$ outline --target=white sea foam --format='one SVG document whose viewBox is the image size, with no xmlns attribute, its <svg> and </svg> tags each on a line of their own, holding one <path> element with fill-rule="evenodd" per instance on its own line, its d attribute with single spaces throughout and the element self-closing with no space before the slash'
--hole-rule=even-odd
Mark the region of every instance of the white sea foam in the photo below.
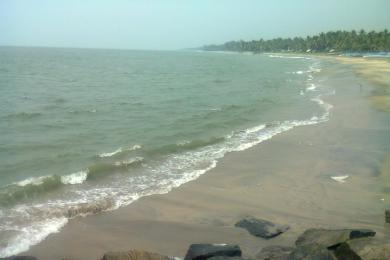
<svg viewBox="0 0 390 260">
<path fill-rule="evenodd" d="M 257 132 L 265 128 L 267 126 L 263 124 L 261 124 L 261 125 L 250 128 L 249 128 L 244 132 L 249 133 Z"/>
<path fill-rule="evenodd" d="M 67 175 L 61 176 L 61 182 L 64 184 L 80 184 L 84 182 L 87 179 L 88 175 L 88 171 L 81 171 Z"/>
<path fill-rule="evenodd" d="M 64 217 L 58 218 L 46 219 L 40 222 L 34 222 L 34 224 L 27 227 L 14 230 L 18 233 L 10 240 L 5 248 L 0 248 L 0 257 L 5 257 L 15 255 L 21 252 L 26 251 L 32 246 L 40 242 L 51 233 L 55 233 L 59 231 L 68 221 L 68 219 Z"/>
<path fill-rule="evenodd" d="M 131 147 L 127 147 L 129 148 L 122 149 L 122 147 L 120 147 L 116 150 L 112 152 L 103 153 L 99 154 L 99 157 L 103 158 L 106 157 L 111 157 L 117 154 L 122 152 L 123 151 L 134 151 L 142 148 L 142 146 L 138 144 L 136 144 Z"/>
<path fill-rule="evenodd" d="M 116 150 L 112 152 L 103 153 L 99 154 L 99 157 L 110 157 L 118 153 L 122 152 L 122 148 L 121 147 Z"/>
<path fill-rule="evenodd" d="M 342 175 L 344 176 L 333 176 L 330 178 L 338 182 L 342 183 L 346 182 L 344 181 L 350 176 L 346 175 Z"/>
<path fill-rule="evenodd" d="M 186 145 L 190 143 L 191 142 L 187 140 L 183 140 L 178 142 L 177 143 L 178 146 L 182 146 Z"/>
<path fill-rule="evenodd" d="M 44 180 L 51 176 L 42 176 L 38 177 L 34 177 L 28 178 L 24 180 L 14 183 L 15 184 L 22 187 L 28 185 L 39 185 L 43 184 Z"/>
<path fill-rule="evenodd" d="M 135 145 L 134 145 L 128 149 L 126 150 L 135 150 L 143 148 L 141 147 L 143 146 L 137 144 Z"/>
<path fill-rule="evenodd" d="M 315 91 L 317 88 L 318 87 L 314 84 L 312 83 L 308 85 L 310 86 L 305 89 L 308 91 Z"/>
<path fill-rule="evenodd" d="M 119 166 L 131 165 L 132 164 L 137 162 L 141 162 L 145 159 L 142 157 L 134 157 L 136 158 L 131 158 L 127 160 L 119 161 L 115 162 L 114 165 Z"/>
<path fill-rule="evenodd" d="M 273 58 L 277 58 L 292 59 L 303 59 L 309 60 L 313 59 L 309 57 L 298 56 L 282 55 L 269 54 L 268 57 Z"/>
</svg>

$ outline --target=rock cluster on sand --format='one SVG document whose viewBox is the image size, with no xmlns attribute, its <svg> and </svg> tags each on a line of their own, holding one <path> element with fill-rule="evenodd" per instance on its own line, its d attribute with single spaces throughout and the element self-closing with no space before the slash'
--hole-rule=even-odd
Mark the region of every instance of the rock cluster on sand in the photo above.
<svg viewBox="0 0 390 260">
<path fill-rule="evenodd" d="M 367 260 L 390 259 L 390 242 L 386 242 L 375 238 L 375 231 L 367 229 L 341 229 L 337 230 L 317 229 L 308 229 L 298 237 L 295 243 L 295 247 L 279 246 L 274 245 L 265 247 L 254 257 L 249 257 L 243 258 L 241 249 L 238 245 L 218 244 L 192 244 L 187 251 L 184 260 L 239 260 L 246 259 L 269 260 Z M 280 234 L 282 230 L 288 230 L 283 226 L 274 224 L 268 221 L 260 221 L 246 218 L 245 222 L 240 221 L 239 223 L 252 234 L 268 239 Z M 166 256 L 141 250 L 132 250 L 121 252 L 109 252 L 105 253 L 101 260 L 172 260 L 180 258 Z M 0 258 L 0 260 L 37 260 L 37 258 L 30 256 L 11 256 L 13 257 Z"/>
<path fill-rule="evenodd" d="M 242 252 L 239 246 L 235 245 L 219 244 L 192 244 L 189 248 L 185 257 L 184 260 L 199 260 L 210 259 L 214 260 L 221 259 L 241 259 Z"/>
<path fill-rule="evenodd" d="M 241 259 L 242 252 L 238 245 L 216 244 L 192 244 L 189 248 L 186 255 L 184 259 L 187 260 L 204 260 L 208 259 L 213 260 L 220 260 L 224 259 L 233 260 L 237 260 Z M 124 252 L 109 252 L 105 254 L 101 260 L 172 260 L 178 258 L 170 257 L 166 256 L 155 253 L 151 253 L 146 251 L 138 250 L 132 250 Z"/>
<path fill-rule="evenodd" d="M 255 236 L 260 237 L 267 239 L 269 239 L 279 235 L 285 232 L 289 229 L 289 225 L 282 225 L 276 224 L 267 220 L 259 219 L 251 217 L 247 217 L 243 219 L 242 219 L 235 224 L 236 227 L 238 227 L 246 229 L 249 233 Z"/>
<path fill-rule="evenodd" d="M 309 260 L 332 260 L 336 259 L 345 260 L 380 259 L 390 259 L 390 243 L 385 243 L 374 238 L 375 232 L 371 230 L 363 229 L 343 229 L 337 230 L 315 229 L 309 229 L 299 236 L 295 243 L 297 248 L 289 248 L 278 246 L 267 247 L 263 248 L 257 256 L 256 259 L 283 260 L 296 260 L 300 259 Z"/>
<path fill-rule="evenodd" d="M 386 243 L 375 239 L 375 232 L 367 229 L 343 229 L 337 230 L 315 229 L 308 229 L 298 237 L 295 243 L 296 247 L 278 246 L 268 246 L 262 249 L 255 257 L 246 259 L 271 260 L 362 260 L 385 259 L 390 259 L 390 243 Z M 238 245 L 218 244 L 191 244 L 187 252 L 184 260 L 242 260 L 242 251 Z M 133 250 L 126 252 L 113 252 L 105 254 L 102 260 L 162 260 L 175 259 L 170 257 L 138 250 Z"/>
</svg>

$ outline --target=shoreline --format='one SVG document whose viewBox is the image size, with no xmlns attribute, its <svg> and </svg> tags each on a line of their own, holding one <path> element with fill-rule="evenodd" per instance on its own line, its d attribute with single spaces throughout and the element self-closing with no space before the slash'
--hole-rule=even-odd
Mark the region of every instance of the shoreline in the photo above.
<svg viewBox="0 0 390 260">
<path fill-rule="evenodd" d="M 384 206 L 381 191 L 376 187 L 379 183 L 375 165 L 378 158 L 386 155 L 378 155 L 377 142 L 358 141 L 369 133 L 370 140 L 375 133 L 389 130 L 388 125 L 377 126 L 383 116 L 388 119 L 387 115 L 372 109 L 366 98 L 375 86 L 365 81 L 360 89 L 359 84 L 362 80 L 354 76 L 354 72 L 345 65 L 333 65 L 345 70 L 347 75 L 335 71 L 324 77 L 324 84 L 336 87 L 336 96 L 326 97 L 335 107 L 328 122 L 296 128 L 278 135 L 245 151 L 229 153 L 218 162 L 218 166 L 196 180 L 185 184 L 166 194 L 144 197 L 124 208 L 84 218 L 80 217 L 73 219 L 58 233 L 49 235 L 46 239 L 22 255 L 35 255 L 40 259 L 59 259 L 66 257 L 73 259 L 98 259 L 105 251 L 126 250 L 134 248 L 143 249 L 173 256 L 183 256 L 190 243 L 202 242 L 239 244 L 247 256 L 253 256 L 264 246 L 278 244 L 291 245 L 298 234 L 308 227 L 322 227 L 335 228 L 360 227 L 371 228 L 378 232 L 379 237 L 387 236 L 383 223 Z M 234 227 L 235 221 L 246 215 L 252 215 L 291 226 L 291 230 L 280 236 L 266 241 L 251 236 L 245 231 Z M 330 178 L 335 175 L 344 175 L 346 172 L 350 176 L 345 183 L 339 183 Z M 360 111 L 361 118 L 348 118 L 358 107 Z M 357 202 L 354 196 L 360 196 Z M 365 209 L 365 205 L 369 205 L 369 209 Z M 337 88 L 336 84 L 344 87 Z M 348 173 L 353 169 L 354 174 Z"/>
</svg>

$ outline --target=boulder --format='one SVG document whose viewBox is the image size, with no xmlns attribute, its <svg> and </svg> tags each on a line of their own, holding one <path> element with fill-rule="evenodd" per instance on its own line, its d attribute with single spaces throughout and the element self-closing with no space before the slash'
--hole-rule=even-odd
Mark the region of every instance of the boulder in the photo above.
<svg viewBox="0 0 390 260">
<path fill-rule="evenodd" d="M 236 245 L 218 244 L 192 244 L 189 248 L 185 257 L 184 260 L 193 260 L 191 259 L 197 260 L 212 259 L 210 258 L 217 259 L 225 259 L 225 257 L 241 257 L 242 253 L 240 247 Z M 224 258 L 219 258 L 222 257 Z"/>
<path fill-rule="evenodd" d="M 335 260 L 337 259 L 327 248 L 322 246 L 318 244 L 312 243 L 313 244 L 308 244 L 297 247 L 293 252 L 285 258 L 283 259 L 288 260 Z"/>
<path fill-rule="evenodd" d="M 109 252 L 105 253 L 102 259 L 103 260 L 167 260 L 172 259 L 172 258 L 162 255 L 141 250 L 129 250 L 131 251 L 121 252 Z"/>
<path fill-rule="evenodd" d="M 236 227 L 244 228 L 245 229 L 251 234 L 255 236 L 260 237 L 267 239 L 269 239 L 279 235 L 279 234 L 283 233 L 289 229 L 289 226 L 276 224 L 266 220 L 253 218 L 254 217 L 246 217 L 235 224 Z"/>
<path fill-rule="evenodd" d="M 338 230 L 316 229 L 307 229 L 303 234 L 299 236 L 295 243 L 297 247 L 301 246 L 315 243 L 321 246 L 326 248 L 330 248 L 338 245 L 346 241 L 351 239 L 355 239 L 365 237 L 370 237 L 375 236 L 375 231 L 370 230 L 366 229 L 342 229 Z"/>
<path fill-rule="evenodd" d="M 284 246 L 266 246 L 268 247 L 264 247 L 256 256 L 256 259 L 263 260 L 284 260 L 294 249 L 295 248 Z"/>
<path fill-rule="evenodd" d="M 377 240 L 374 238 L 360 238 L 358 239 L 349 240 L 340 244 L 335 251 L 335 255 L 340 259 L 356 260 L 375 259 L 390 259 L 390 243 L 382 241 Z"/>
</svg>

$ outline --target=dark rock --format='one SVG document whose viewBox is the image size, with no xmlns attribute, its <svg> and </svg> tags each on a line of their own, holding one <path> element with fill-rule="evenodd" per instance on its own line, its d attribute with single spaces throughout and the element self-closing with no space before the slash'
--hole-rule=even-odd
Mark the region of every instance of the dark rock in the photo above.
<svg viewBox="0 0 390 260">
<path fill-rule="evenodd" d="M 236 245 L 216 244 L 192 244 L 189 248 L 186 255 L 184 259 L 187 260 L 193 260 L 191 259 L 201 260 L 213 258 L 218 257 L 241 257 L 242 253 L 240 247 Z"/>
<path fill-rule="evenodd" d="M 258 219 L 250 217 L 248 217 L 238 221 L 235 225 L 236 227 L 240 227 L 245 229 L 251 234 L 255 236 L 260 237 L 267 239 L 269 239 L 279 235 L 279 234 L 283 233 L 289 229 L 289 226 L 276 224 L 266 220 Z"/>
<path fill-rule="evenodd" d="M 0 260 L 37 260 L 37 258 L 33 256 L 12 256 L 10 257 L 0 258 Z"/>
<path fill-rule="evenodd" d="M 327 248 L 317 244 L 313 243 L 311 244 L 303 245 L 299 247 L 298 247 L 289 255 L 284 259 L 288 260 L 335 260 L 337 259 Z"/>
<path fill-rule="evenodd" d="M 131 251 L 121 252 L 109 252 L 105 253 L 102 259 L 103 260 L 168 260 L 172 258 L 155 253 L 153 253 L 141 250 L 129 250 Z"/>
<path fill-rule="evenodd" d="M 385 223 L 390 223 L 390 210 L 385 210 Z"/>
<path fill-rule="evenodd" d="M 243 260 L 243 258 L 239 256 L 230 257 L 226 256 L 217 256 L 213 257 L 207 259 L 209 260 Z"/>
<path fill-rule="evenodd" d="M 340 259 L 350 260 L 375 259 L 390 259 L 390 243 L 386 243 L 378 240 L 374 238 L 361 238 L 357 239 L 350 240 L 340 244 L 340 245 L 335 251 L 335 255 Z"/>
<path fill-rule="evenodd" d="M 385 213 L 385 221 L 386 223 L 390 223 L 390 210 L 386 210 Z"/>
<path fill-rule="evenodd" d="M 295 243 L 297 247 L 301 246 L 315 243 L 326 248 L 330 248 L 338 245 L 350 239 L 354 239 L 358 238 L 375 236 L 375 232 L 371 230 L 365 229 L 342 229 L 338 230 L 316 229 L 307 229 L 303 234 L 299 236 Z"/>
<path fill-rule="evenodd" d="M 256 256 L 256 259 L 265 260 L 284 260 L 294 249 L 295 248 L 284 246 L 266 246 L 268 247 L 264 247 Z"/>
<path fill-rule="evenodd" d="M 366 237 L 374 237 L 376 233 L 375 231 L 367 229 L 354 229 L 350 231 L 350 234 L 349 239 L 363 238 Z"/>
</svg>

